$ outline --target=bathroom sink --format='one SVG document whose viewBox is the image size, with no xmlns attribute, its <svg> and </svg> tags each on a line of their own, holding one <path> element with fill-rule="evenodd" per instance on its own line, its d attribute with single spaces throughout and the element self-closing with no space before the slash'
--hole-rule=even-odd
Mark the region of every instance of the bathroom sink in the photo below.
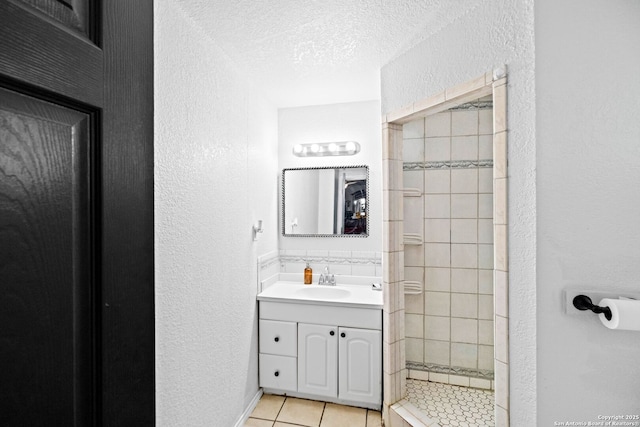
<svg viewBox="0 0 640 427">
<path fill-rule="evenodd" d="M 296 295 L 305 298 L 317 299 L 326 300 L 332 300 L 345 298 L 351 295 L 351 292 L 347 289 L 331 287 L 318 287 L 315 286 L 311 287 L 307 287 L 296 290 Z"/>
<path fill-rule="evenodd" d="M 383 292 L 372 290 L 371 284 L 363 285 L 347 285 L 349 284 L 335 286 L 313 285 L 304 285 L 299 282 L 277 281 L 270 285 L 257 295 L 258 301 L 265 301 L 283 303 L 321 305 L 346 307 L 369 308 L 381 309 L 383 305 Z"/>
</svg>

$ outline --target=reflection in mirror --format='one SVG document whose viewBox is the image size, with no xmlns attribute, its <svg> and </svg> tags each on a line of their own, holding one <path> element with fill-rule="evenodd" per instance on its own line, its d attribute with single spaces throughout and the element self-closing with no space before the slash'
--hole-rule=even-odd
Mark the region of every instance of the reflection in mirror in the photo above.
<svg viewBox="0 0 640 427">
<path fill-rule="evenodd" d="M 282 224 L 284 236 L 324 237 L 337 236 L 366 237 L 368 233 L 368 217 L 369 209 L 367 197 L 368 189 L 368 166 L 353 166 L 351 167 L 328 167 L 283 169 L 283 193 Z"/>
</svg>

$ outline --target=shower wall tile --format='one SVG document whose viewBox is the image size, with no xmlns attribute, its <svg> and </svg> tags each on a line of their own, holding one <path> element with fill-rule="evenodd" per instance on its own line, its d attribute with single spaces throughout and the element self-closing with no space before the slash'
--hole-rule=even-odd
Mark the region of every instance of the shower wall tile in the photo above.
<svg viewBox="0 0 640 427">
<path fill-rule="evenodd" d="M 423 295 L 405 295 L 405 316 L 403 324 L 407 336 L 406 360 L 418 364 L 433 365 L 428 378 L 442 376 L 450 383 L 449 376 L 469 386 L 470 378 L 462 376 L 473 370 L 482 370 L 474 383 L 489 388 L 492 382 L 485 375 L 492 375 L 494 355 L 494 338 L 497 328 L 492 316 L 493 312 L 494 272 L 493 246 L 496 235 L 494 228 L 494 199 L 493 168 L 481 161 L 493 161 L 496 150 L 506 153 L 506 144 L 499 145 L 507 138 L 493 138 L 493 113 L 491 109 L 460 109 L 439 113 L 405 125 L 403 158 L 406 163 L 403 174 L 404 187 L 423 190 L 422 197 L 406 196 L 402 205 L 406 233 L 422 233 L 424 244 L 419 246 L 405 245 L 405 279 L 423 283 Z M 448 373 L 437 373 L 448 367 L 456 368 Z M 420 214 L 424 217 L 418 226 L 418 218 Z M 423 343 L 422 349 L 417 349 L 419 341 Z M 422 373 L 412 368 L 412 372 Z"/>
<path fill-rule="evenodd" d="M 423 224 L 424 220 L 423 205 L 424 204 L 422 198 L 418 197 L 404 197 L 403 204 L 404 202 L 404 233 L 407 234 L 411 233 L 423 235 Z"/>
<path fill-rule="evenodd" d="M 449 375 L 449 384 L 459 386 L 465 387 L 469 387 L 470 382 L 470 378 L 468 377 L 461 376 L 455 375 Z"/>
<path fill-rule="evenodd" d="M 424 243 L 424 265 L 427 267 L 450 267 L 451 263 L 450 252 L 450 245 L 445 243 Z"/>
<path fill-rule="evenodd" d="M 479 151 L 478 135 L 470 135 L 468 136 L 451 137 L 451 160 L 473 160 L 478 159 Z"/>
<path fill-rule="evenodd" d="M 451 244 L 451 266 L 459 268 L 477 268 L 477 245 L 473 244 Z"/>
<path fill-rule="evenodd" d="M 425 218 L 450 218 L 451 197 L 449 194 L 437 195 L 433 195 L 425 194 L 424 199 L 424 210 Z"/>
<path fill-rule="evenodd" d="M 494 265 L 494 261 L 493 244 L 478 244 L 478 268 L 485 269 L 492 269 Z"/>
<path fill-rule="evenodd" d="M 450 364 L 450 345 L 448 341 L 424 340 L 424 363 L 437 364 L 446 366 Z M 436 377 L 432 378 L 433 373 L 429 373 L 429 381 L 435 381 Z M 442 382 L 448 382 L 448 374 L 447 376 L 447 380 Z M 439 374 L 443 376 L 447 374 Z"/>
<path fill-rule="evenodd" d="M 458 293 L 478 293 L 478 271 L 475 269 L 463 269 L 451 268 L 451 291 Z"/>
<path fill-rule="evenodd" d="M 479 124 L 478 131 L 480 135 L 489 135 L 493 134 L 493 109 L 483 109 L 479 111 Z"/>
<path fill-rule="evenodd" d="M 489 345 L 478 345 L 478 369 L 483 370 L 494 370 L 494 347 Z"/>
<path fill-rule="evenodd" d="M 425 139 L 424 160 L 427 161 L 446 161 L 451 160 L 451 152 L 450 137 L 431 137 Z"/>
<path fill-rule="evenodd" d="M 495 316 L 495 359 L 505 363 L 509 363 L 508 356 L 508 320 L 501 316 Z"/>
<path fill-rule="evenodd" d="M 494 180 L 494 224 L 507 224 L 507 187 L 506 178 L 500 178 Z M 425 203 L 425 208 L 427 206 Z M 502 270 L 506 270 L 506 268 Z"/>
<path fill-rule="evenodd" d="M 451 235 L 450 231 L 451 227 L 450 220 L 448 219 L 432 219 L 428 218 L 424 220 L 424 241 L 430 243 L 449 243 L 451 240 Z"/>
<path fill-rule="evenodd" d="M 479 159 L 493 159 L 493 135 L 479 135 L 478 156 Z"/>
<path fill-rule="evenodd" d="M 412 138 L 424 138 L 424 120 L 417 120 L 413 121 L 407 123 L 402 126 L 402 135 L 406 144 L 406 140 Z"/>
<path fill-rule="evenodd" d="M 420 267 L 424 266 L 424 245 L 405 245 L 404 250 L 404 267 Z"/>
<path fill-rule="evenodd" d="M 424 359 L 424 340 L 421 338 L 405 338 L 406 352 L 406 360 L 410 362 L 416 362 L 421 363 Z"/>
<path fill-rule="evenodd" d="M 421 266 L 417 267 L 405 267 L 405 280 L 410 281 L 416 281 L 422 283 L 424 283 L 424 268 Z"/>
<path fill-rule="evenodd" d="M 474 319 L 457 318 L 453 317 L 451 320 L 451 339 L 452 343 L 463 343 L 478 344 L 478 320 Z"/>
<path fill-rule="evenodd" d="M 490 320 L 478 320 L 478 343 L 486 345 L 493 345 L 494 341 L 494 322 Z"/>
<path fill-rule="evenodd" d="M 451 218 L 478 218 L 479 195 L 477 194 L 451 194 Z M 488 208 L 492 210 L 492 205 Z"/>
<path fill-rule="evenodd" d="M 424 185 L 424 190 L 426 194 L 450 194 L 452 172 L 447 169 L 443 169 L 441 170 L 426 170 L 424 173 L 425 178 Z"/>
<path fill-rule="evenodd" d="M 478 169 L 455 169 L 451 171 L 451 193 L 478 193 Z"/>
<path fill-rule="evenodd" d="M 478 318 L 478 294 L 451 293 L 451 316 L 461 318 Z"/>
<path fill-rule="evenodd" d="M 413 162 L 420 161 L 424 161 L 425 149 L 424 138 L 418 139 L 404 139 L 403 144 L 403 161 L 407 162 L 408 161 Z"/>
<path fill-rule="evenodd" d="M 410 188 L 420 190 L 418 191 L 423 192 L 424 188 L 424 171 L 420 170 L 415 171 L 403 171 L 404 188 Z"/>
<path fill-rule="evenodd" d="M 493 172 L 492 168 L 482 168 L 478 170 L 478 191 L 481 193 L 493 193 Z"/>
<path fill-rule="evenodd" d="M 436 114 L 426 117 L 425 124 L 425 137 L 451 136 L 451 112 L 444 112 L 442 113 Z"/>
<path fill-rule="evenodd" d="M 450 324 L 451 320 L 449 317 L 439 316 L 431 316 L 425 315 L 424 318 L 425 325 L 424 328 L 424 335 L 425 339 L 444 341 L 450 341 Z"/>
<path fill-rule="evenodd" d="M 478 295 L 478 315 L 479 319 L 490 320 L 494 319 L 493 295 Z"/>
<path fill-rule="evenodd" d="M 408 338 L 418 338 L 422 339 L 424 336 L 424 324 L 422 315 L 405 313 L 405 336 Z"/>
<path fill-rule="evenodd" d="M 495 286 L 495 314 L 499 316 L 506 317 L 508 316 L 508 296 L 507 277 L 508 273 L 503 271 L 496 270 L 494 274 Z"/>
<path fill-rule="evenodd" d="M 450 268 L 425 268 L 425 291 L 434 291 L 449 292 L 451 288 L 450 287 Z"/>
<path fill-rule="evenodd" d="M 494 281 L 493 274 L 494 274 L 493 270 L 488 270 L 482 269 L 478 271 L 478 294 L 494 294 Z"/>
<path fill-rule="evenodd" d="M 450 292 L 434 292 L 428 291 L 424 293 L 424 314 L 434 316 L 450 316 Z"/>
<path fill-rule="evenodd" d="M 451 133 L 453 136 L 460 135 L 478 135 L 478 110 L 474 110 L 466 111 L 462 110 L 460 111 L 455 111 L 451 113 Z"/>
<path fill-rule="evenodd" d="M 478 219 L 478 243 L 493 244 L 493 223 L 492 219 Z"/>
<path fill-rule="evenodd" d="M 506 132 L 501 132 L 494 135 L 494 150 L 493 154 L 494 160 L 495 178 L 507 178 L 506 170 L 507 172 L 507 153 Z"/>
<path fill-rule="evenodd" d="M 507 103 L 506 98 L 506 84 L 500 84 L 500 81 L 496 81 L 494 84 L 494 119 L 495 127 L 493 130 L 494 133 L 502 132 L 507 130 L 507 120 L 506 107 Z"/>
<path fill-rule="evenodd" d="M 478 218 L 488 219 L 492 219 L 493 215 L 493 194 L 478 194 Z"/>
<path fill-rule="evenodd" d="M 478 221 L 475 219 L 451 219 L 451 243 L 477 243 L 478 237 Z M 492 229 L 491 234 L 492 236 L 493 230 Z"/>
<path fill-rule="evenodd" d="M 410 314 L 415 314 L 424 315 L 424 298 L 422 294 L 414 295 L 409 294 L 405 294 L 405 307 L 406 317 Z"/>
<path fill-rule="evenodd" d="M 451 366 L 454 366 L 472 369 L 477 369 L 478 363 L 478 347 L 476 344 L 458 343 L 451 343 Z"/>
</svg>

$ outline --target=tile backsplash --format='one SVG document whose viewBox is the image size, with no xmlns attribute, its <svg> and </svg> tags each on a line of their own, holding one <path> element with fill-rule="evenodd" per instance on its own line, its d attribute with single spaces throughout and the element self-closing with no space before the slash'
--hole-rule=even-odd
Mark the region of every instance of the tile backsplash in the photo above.
<svg viewBox="0 0 640 427">
<path fill-rule="evenodd" d="M 314 283 L 318 282 L 317 277 L 323 272 L 325 267 L 329 266 L 330 272 L 336 275 L 361 276 L 380 277 L 382 273 L 382 252 L 362 251 L 290 250 L 281 250 L 277 252 L 272 252 L 258 258 L 258 275 L 259 285 L 280 273 L 299 273 L 302 279 L 303 271 L 308 261 L 313 271 Z"/>
</svg>

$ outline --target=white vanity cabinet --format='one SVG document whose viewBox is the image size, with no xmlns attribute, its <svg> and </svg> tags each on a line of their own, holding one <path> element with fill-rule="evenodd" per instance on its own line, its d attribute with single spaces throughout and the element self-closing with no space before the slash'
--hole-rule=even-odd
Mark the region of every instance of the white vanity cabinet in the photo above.
<svg viewBox="0 0 640 427">
<path fill-rule="evenodd" d="M 382 314 L 379 308 L 342 307 L 335 305 L 307 304 L 260 301 L 260 328 L 259 332 L 260 354 L 260 385 L 266 392 L 354 405 L 380 410 L 382 398 Z M 295 339 L 290 334 L 295 326 Z M 292 372 L 291 359 L 296 366 Z M 293 341 L 296 349 L 292 352 Z M 290 383 L 295 376 L 295 384 Z"/>
<path fill-rule="evenodd" d="M 371 403 L 375 404 L 380 401 L 381 389 L 380 373 L 381 375 L 381 331 L 299 323 L 298 328 L 298 392 L 336 398 L 347 401 Z"/>
</svg>

